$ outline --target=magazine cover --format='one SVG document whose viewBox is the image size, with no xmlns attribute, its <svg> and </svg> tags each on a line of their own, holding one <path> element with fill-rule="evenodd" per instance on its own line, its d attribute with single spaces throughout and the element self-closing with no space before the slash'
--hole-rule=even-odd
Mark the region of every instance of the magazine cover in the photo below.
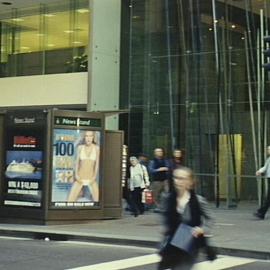
<svg viewBox="0 0 270 270">
<path fill-rule="evenodd" d="M 54 129 L 53 140 L 53 146 L 52 195 L 52 203 L 54 206 L 63 207 L 67 206 L 72 207 L 95 206 L 99 206 L 99 189 L 100 183 L 99 176 L 100 144 L 100 131 L 86 130 Z"/>
</svg>

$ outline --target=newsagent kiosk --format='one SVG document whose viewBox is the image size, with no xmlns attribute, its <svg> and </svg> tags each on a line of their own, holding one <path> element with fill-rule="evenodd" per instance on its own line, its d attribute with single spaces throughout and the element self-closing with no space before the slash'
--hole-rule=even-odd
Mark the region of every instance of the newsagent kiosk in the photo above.
<svg viewBox="0 0 270 270">
<path fill-rule="evenodd" d="M 0 142 L 2 146 L 1 165 L 2 170 L 1 179 L 1 194 L 0 217 L 2 222 L 23 222 L 39 224 L 83 222 L 92 219 L 117 218 L 121 216 L 121 159 L 123 140 L 123 133 L 119 131 L 106 131 L 104 127 L 105 117 L 104 113 L 95 113 L 75 111 L 50 110 L 43 111 L 11 111 L 1 114 L 0 124 L 1 128 Z"/>
</svg>

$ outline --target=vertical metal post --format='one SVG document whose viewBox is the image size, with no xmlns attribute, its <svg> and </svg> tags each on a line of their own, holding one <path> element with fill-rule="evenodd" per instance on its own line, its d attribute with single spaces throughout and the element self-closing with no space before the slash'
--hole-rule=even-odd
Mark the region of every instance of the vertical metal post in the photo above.
<svg viewBox="0 0 270 270">
<path fill-rule="evenodd" d="M 128 118 L 128 140 L 131 140 L 130 139 L 130 129 L 132 112 L 131 103 L 131 92 L 132 86 L 131 88 L 132 76 L 132 66 L 133 54 L 132 56 L 133 49 L 132 45 L 133 29 L 132 25 L 133 11 L 133 0 L 130 0 L 129 3 L 129 44 L 129 57 L 128 76 L 128 107 L 129 111 Z M 128 141 L 128 145 L 130 145 L 130 142 Z"/>
<path fill-rule="evenodd" d="M 246 63 L 248 82 L 248 91 L 249 99 L 250 115 L 252 132 L 253 150 L 254 157 L 255 163 L 256 168 L 258 168 L 258 160 L 256 140 L 255 124 L 254 117 L 253 101 L 252 92 L 252 85 L 251 80 L 250 67 L 248 42 L 247 38 L 247 34 L 245 31 L 245 47 L 246 59 Z M 261 193 L 260 182 L 258 178 L 257 177 L 258 183 L 258 192 L 259 204 L 261 201 Z"/>
<path fill-rule="evenodd" d="M 217 87 L 217 103 L 218 109 L 217 107 L 218 115 L 217 123 L 216 138 L 216 150 L 215 167 L 215 171 L 216 199 L 216 207 L 219 207 L 220 203 L 220 192 L 219 171 L 219 136 L 220 132 L 223 132 L 224 128 L 223 129 L 222 108 L 222 101 L 220 87 L 220 69 L 219 56 L 218 45 L 217 30 L 217 26 L 216 21 L 217 23 L 216 10 L 216 5 L 215 0 L 212 0 L 212 15 L 213 17 L 214 35 L 215 59 L 216 67 L 216 72 L 218 80 Z"/>
<path fill-rule="evenodd" d="M 142 95 L 143 99 L 142 102 L 143 106 L 142 110 L 146 107 L 146 112 L 142 111 L 143 130 L 143 135 L 144 139 L 143 142 L 143 146 L 144 152 L 150 153 L 152 148 L 151 141 L 150 130 L 151 116 L 150 118 L 151 112 L 151 93 L 152 89 L 155 89 L 154 85 L 153 85 L 155 78 L 153 80 L 152 76 L 151 71 L 154 70 L 154 75 L 156 71 L 156 66 L 159 60 L 153 60 L 151 50 L 152 46 L 151 41 L 151 35 L 148 33 L 151 33 L 150 26 L 151 17 L 152 13 L 151 12 L 151 8 L 148 1 L 145 2 L 145 12 L 147 13 L 145 17 L 146 22 L 145 23 L 145 47 L 146 49 L 144 53 L 145 66 L 144 77 L 144 92 Z M 144 133 L 144 125 L 148 125 L 147 134 Z M 131 39 L 133 37 L 130 37 L 130 41 Z"/>
<path fill-rule="evenodd" d="M 257 95 L 257 130 L 258 134 L 257 141 L 258 153 L 258 157 L 259 167 L 261 164 L 261 123 L 261 63 L 260 58 L 261 60 L 260 51 L 260 35 L 258 30 L 257 35 L 257 86 L 258 84 L 257 90 L 258 88 Z"/>
<path fill-rule="evenodd" d="M 217 27 L 216 20 L 217 22 L 216 11 L 216 0 L 212 0 L 212 13 L 213 17 L 214 35 L 215 55 L 216 69 L 217 75 L 219 72 L 219 65 L 220 67 L 219 59 L 218 44 L 217 31 Z M 219 91 L 219 103 L 218 101 L 219 107 L 219 112 L 220 120 L 219 118 L 220 124 L 220 132 L 223 133 L 224 133 L 223 115 L 222 106 L 222 98 L 221 91 Z"/>
<path fill-rule="evenodd" d="M 39 22 L 39 43 L 40 43 L 39 45 L 41 53 L 41 73 L 42 75 L 46 74 L 46 46 L 48 39 L 48 33 L 46 28 L 47 24 L 46 23 L 46 18 L 48 17 L 40 15 Z M 40 14 L 46 14 L 47 12 L 47 6 L 43 4 L 40 4 Z"/>
<path fill-rule="evenodd" d="M 263 105 L 264 115 L 264 137 L 263 141 L 264 141 L 263 147 L 265 150 L 268 144 L 267 140 L 268 126 L 268 112 L 265 101 L 265 75 L 264 70 L 262 67 L 263 77 L 263 97 L 264 107 Z M 264 3 L 265 16 L 264 17 L 265 35 L 267 36 L 269 35 L 268 26 L 268 17 L 269 15 L 268 10 L 270 10 L 270 4 L 268 0 L 265 0 Z M 268 43 L 266 49 L 269 49 L 269 45 Z M 264 63 L 264 58 L 262 58 L 262 63 Z M 265 48 L 265 44 L 263 44 L 263 49 Z M 266 157 L 266 151 L 265 153 L 265 159 Z M 268 185 L 268 181 L 266 181 L 267 183 Z M 266 77 L 269 78 L 269 76 Z M 269 189 L 269 186 L 268 187 Z"/>
<path fill-rule="evenodd" d="M 261 75 L 261 101 L 264 102 L 264 94 L 265 89 L 264 85 L 265 81 L 265 76 L 264 69 L 262 65 L 264 62 L 264 28 L 264 16 L 263 11 L 264 10 L 260 9 L 260 43 L 261 63 L 260 67 Z"/>
<path fill-rule="evenodd" d="M 188 113 L 189 105 L 189 98 L 190 84 L 190 80 L 189 61 L 189 55 L 187 51 L 186 38 L 184 26 L 184 19 L 182 18 L 185 18 L 183 6 L 183 1 L 186 1 L 184 0 L 178 0 L 178 3 L 180 8 L 180 12 L 181 20 L 179 20 L 179 24 L 181 28 L 182 42 L 182 47 L 184 52 L 183 63 L 184 70 L 185 74 L 185 82 L 186 80 L 185 87 L 185 140 L 187 149 L 185 149 L 189 152 L 190 152 L 188 140 L 189 140 L 189 136 L 188 132 L 189 132 L 188 126 L 189 122 L 189 111 Z"/>
<path fill-rule="evenodd" d="M 174 121 L 173 102 L 173 98 L 172 79 L 172 74 L 171 51 L 170 31 L 169 12 L 169 7 L 168 0 L 165 0 L 165 8 L 166 28 L 166 41 L 168 57 L 167 64 L 168 62 L 168 74 L 169 94 L 169 110 L 170 120 L 171 140 L 171 150 L 175 149 L 176 145 L 175 140 L 175 134 Z"/>
</svg>

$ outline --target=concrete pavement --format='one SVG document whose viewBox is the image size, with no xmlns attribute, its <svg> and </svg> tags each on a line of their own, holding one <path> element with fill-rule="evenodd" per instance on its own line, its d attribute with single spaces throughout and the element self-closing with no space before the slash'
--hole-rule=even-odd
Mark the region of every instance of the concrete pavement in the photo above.
<svg viewBox="0 0 270 270">
<path fill-rule="evenodd" d="M 55 225 L 33 225 L 11 224 L 0 224 L 0 235 L 7 236 L 27 237 L 41 239 L 48 237 L 52 240 L 68 240 L 91 241 L 110 243 L 117 243 L 125 245 L 135 245 L 153 247 L 157 247 L 161 239 L 162 229 L 161 215 L 147 210 L 146 214 L 136 217 L 131 216 L 128 212 L 123 212 L 123 219 L 105 220 L 95 220 L 85 224 Z M 215 220 L 215 224 L 213 232 L 212 244 L 218 248 L 220 254 L 248 257 L 259 259 L 270 259 L 270 215 L 264 220 L 257 220 L 252 214 L 257 208 L 256 203 L 245 203 L 240 203 L 236 209 L 227 209 L 223 205 L 218 209 L 211 205 Z"/>
</svg>

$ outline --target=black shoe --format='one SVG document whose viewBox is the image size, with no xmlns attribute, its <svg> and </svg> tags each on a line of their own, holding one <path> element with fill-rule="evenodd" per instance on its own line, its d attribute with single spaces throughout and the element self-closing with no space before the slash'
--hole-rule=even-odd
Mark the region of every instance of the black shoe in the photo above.
<svg viewBox="0 0 270 270">
<path fill-rule="evenodd" d="M 216 258 L 217 260 L 217 252 L 216 248 L 211 246 L 207 246 L 206 248 L 207 260 L 214 261 Z"/>
<path fill-rule="evenodd" d="M 155 213 L 164 213 L 164 210 L 163 210 L 159 208 L 156 208 L 152 211 Z"/>
<path fill-rule="evenodd" d="M 263 220 L 265 218 L 263 214 L 256 212 L 253 214 L 256 218 Z"/>
</svg>

